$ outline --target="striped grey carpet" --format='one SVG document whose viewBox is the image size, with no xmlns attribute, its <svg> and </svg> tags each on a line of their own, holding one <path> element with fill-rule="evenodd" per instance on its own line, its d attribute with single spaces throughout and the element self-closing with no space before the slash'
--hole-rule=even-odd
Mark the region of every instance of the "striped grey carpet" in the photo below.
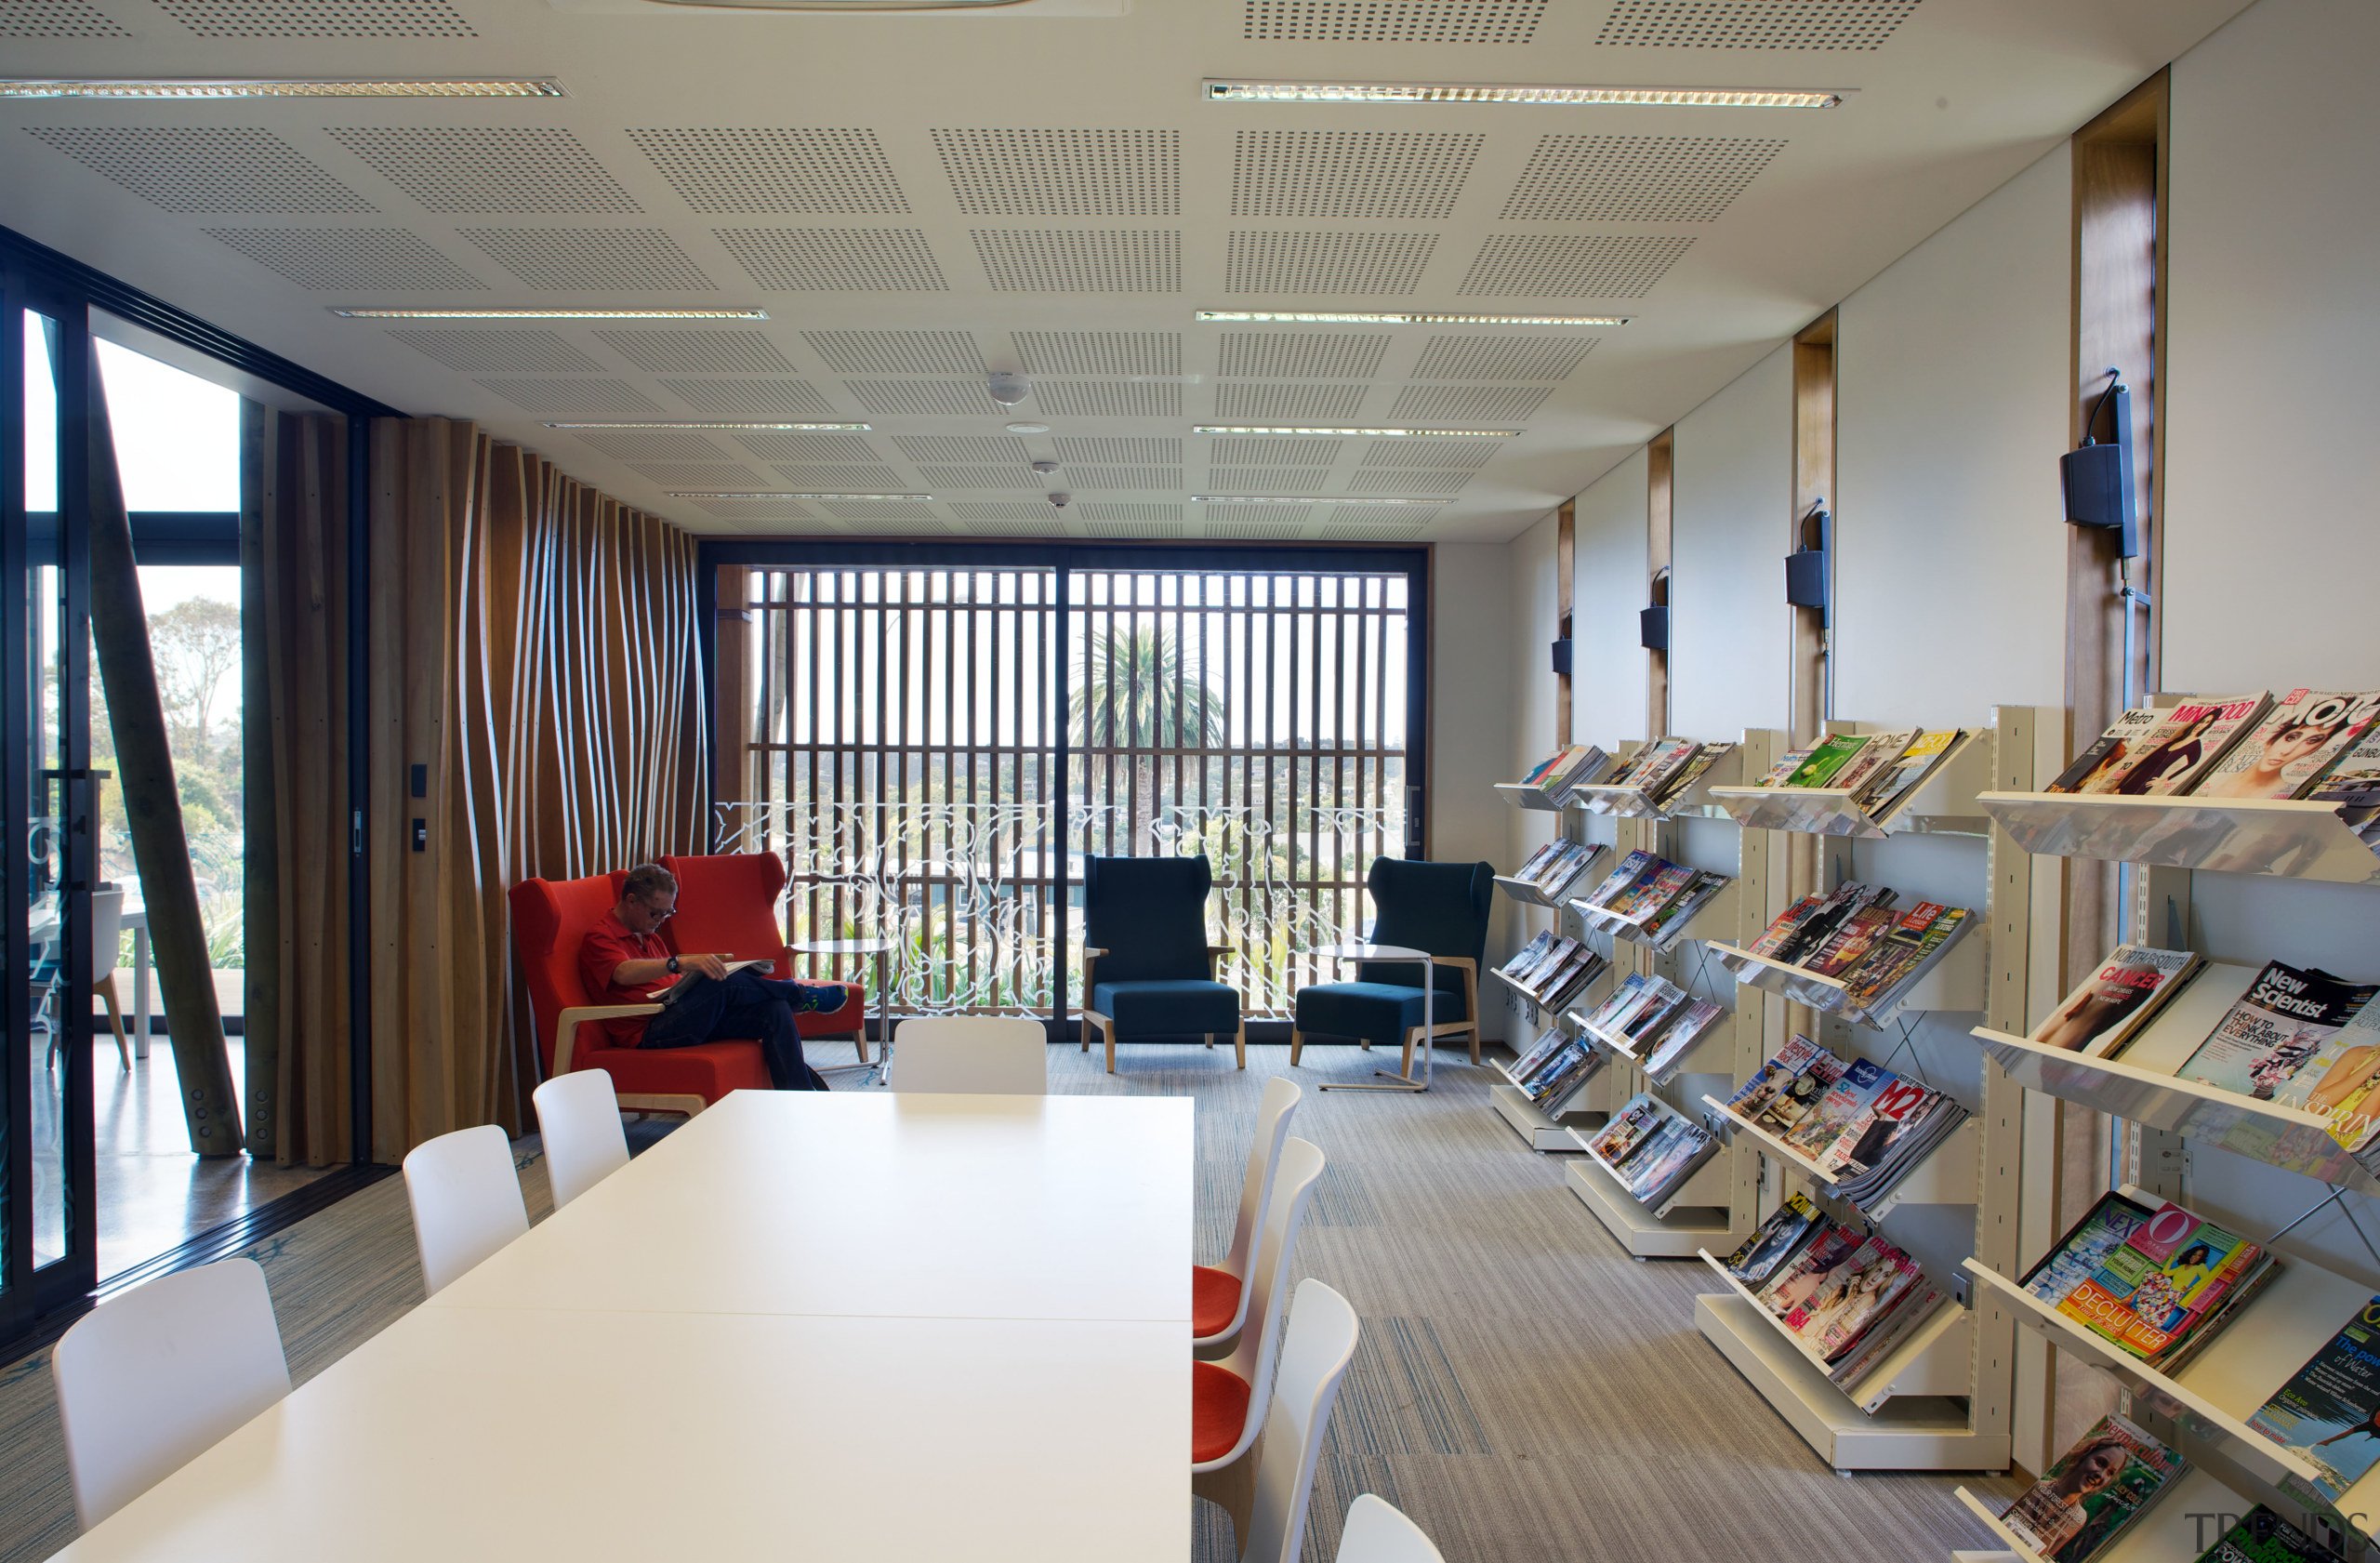
<svg viewBox="0 0 2380 1563">
<path fill-rule="evenodd" d="M 1699 1264 L 1632 1261 L 1561 1183 L 1559 1159 L 1531 1155 L 1486 1105 L 1489 1071 L 1446 1059 L 1430 1095 L 1315 1092 L 1320 1080 L 1367 1079 L 1376 1055 L 1322 1046 L 1294 1074 L 1308 1088 L 1293 1128 L 1330 1158 L 1298 1249 L 1297 1267 L 1342 1291 L 1363 1316 L 1363 1338 L 1334 1413 L 1316 1484 L 1305 1563 L 1329 1563 L 1347 1504 L 1370 1490 L 1410 1513 L 1454 1563 L 1642 1563 L 1824 1554 L 1831 1563 L 1934 1563 L 1983 1539 L 1942 1477 L 1868 1475 L 1846 1480 L 1831 1472 L 1693 1328 L 1693 1296 L 1712 1285 Z M 422 1297 L 402 1184 L 391 1178 L 249 1251 L 267 1269 L 296 1380 L 304 1382 Z M 1200 1256 L 1217 1255 L 1228 1238 L 1255 1107 L 1266 1079 L 1288 1068 L 1286 1047 L 1251 1047 L 1246 1073 L 1232 1069 L 1230 1050 L 1193 1047 L 1122 1048 L 1115 1079 L 1071 1046 L 1051 1050 L 1051 1090 L 1063 1093 L 1190 1094 L 1199 1101 Z M 0 1371 L 0 1563 L 34 1563 L 73 1537 L 74 1523 L 45 1351 Z M 1199 1503 L 1194 1563 L 1233 1563 L 1229 1522 Z M 518 1149 L 533 1221 L 550 1208 L 534 1139 Z"/>
</svg>

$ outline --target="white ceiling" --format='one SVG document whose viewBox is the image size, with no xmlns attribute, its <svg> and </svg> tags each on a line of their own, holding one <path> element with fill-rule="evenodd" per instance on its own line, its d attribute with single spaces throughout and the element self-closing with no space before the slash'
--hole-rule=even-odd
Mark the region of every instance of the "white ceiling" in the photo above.
<svg viewBox="0 0 2380 1563">
<path fill-rule="evenodd" d="M 556 75 L 566 99 L 0 104 L 0 221 L 406 412 L 473 418 L 628 500 L 702 531 L 1509 538 L 2237 11 L 2243 0 L 1040 0 L 1001 11 L 861 15 L 729 12 L 625 0 L 0 0 L 9 75 Z M 1835 111 L 1212 104 L 1197 96 L 1204 77 L 1241 79 L 1822 87 L 1850 94 Z M 766 323 L 694 326 L 364 323 L 326 312 L 351 305 L 760 305 Z M 1630 314 L 1632 325 L 1600 329 L 1202 325 L 1198 308 Z M 786 417 L 871 423 L 866 436 L 570 435 L 543 426 L 559 417 Z M 1506 442 L 1229 441 L 1188 432 L 1200 422 L 1521 429 Z M 927 507 L 696 503 L 668 490 L 932 491 Z M 985 369 L 1030 371 L 1034 398 L 1005 411 L 980 389 Z M 1187 502 L 1203 494 L 1315 497 L 1315 503 L 1230 511 Z M 1055 457 L 1075 502 L 1060 516 L 1026 462 Z M 1364 497 L 1445 499 L 1443 509 L 1362 507 Z M 1020 442 L 1001 426 L 1023 417 L 1053 430 Z"/>
</svg>

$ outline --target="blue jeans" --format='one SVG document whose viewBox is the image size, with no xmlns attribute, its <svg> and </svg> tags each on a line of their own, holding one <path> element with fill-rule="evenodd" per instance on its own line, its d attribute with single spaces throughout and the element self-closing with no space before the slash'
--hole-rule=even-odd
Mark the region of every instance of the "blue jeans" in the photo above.
<svg viewBox="0 0 2380 1563">
<path fill-rule="evenodd" d="M 648 1022 L 641 1046 L 654 1049 L 684 1047 L 720 1040 L 757 1038 L 775 1089 L 826 1091 L 824 1080 L 806 1064 L 794 1013 L 840 1007 L 845 1000 L 842 987 L 766 979 L 749 969 L 732 974 L 724 982 L 704 981 Z"/>
</svg>

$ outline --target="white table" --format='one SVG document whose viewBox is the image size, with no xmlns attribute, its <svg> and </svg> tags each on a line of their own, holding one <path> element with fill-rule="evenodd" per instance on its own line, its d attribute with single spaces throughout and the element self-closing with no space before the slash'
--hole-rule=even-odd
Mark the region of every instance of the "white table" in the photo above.
<svg viewBox="0 0 2380 1563">
<path fill-rule="evenodd" d="M 159 1563 L 570 1559 L 574 1563 L 651 1563 L 651 1559 L 1106 1563 L 1187 1556 L 1193 1106 L 1185 1098 L 994 1097 L 742 1092 L 730 1096 L 67 1548 L 60 1558 Z M 835 1214 L 847 1202 L 869 1206 L 865 1225 Z"/>
<path fill-rule="evenodd" d="M 1434 958 L 1427 952 L 1412 947 L 1358 942 L 1323 946 L 1303 953 L 1337 960 L 1356 961 L 1392 960 L 1421 962 L 1423 969 L 1422 1071 L 1419 1080 L 1387 1069 L 1376 1069 L 1376 1075 L 1387 1077 L 1386 1083 L 1324 1083 L 1320 1090 L 1335 1090 L 1425 1092 L 1429 1089 L 1434 1054 L 1435 982 Z"/>
</svg>

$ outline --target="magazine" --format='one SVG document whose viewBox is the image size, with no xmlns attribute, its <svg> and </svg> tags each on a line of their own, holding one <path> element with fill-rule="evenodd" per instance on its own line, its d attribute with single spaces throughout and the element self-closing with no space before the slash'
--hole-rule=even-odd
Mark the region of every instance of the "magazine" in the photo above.
<svg viewBox="0 0 2380 1563">
<path fill-rule="evenodd" d="M 1756 785 L 1765 788 L 1789 785 L 1789 778 L 1811 756 L 1812 748 L 1805 747 L 1790 750 L 1777 760 Z"/>
<path fill-rule="evenodd" d="M 2380 1459 L 2380 1296 L 2370 1301 L 2248 1420 L 2251 1427 L 2313 1464 L 2322 1473 L 2312 1485 L 2334 1504 Z"/>
<path fill-rule="evenodd" d="M 1849 1064 L 1830 1053 L 1822 1053 L 1803 1070 L 1782 1085 L 1752 1120 L 1758 1129 L 1784 1139 L 1816 1108 L 1825 1094 L 1848 1069 Z"/>
<path fill-rule="evenodd" d="M 2059 1242 L 2019 1279 L 2020 1286 L 2054 1307 L 2099 1269 L 2109 1253 L 2124 1242 L 2154 1213 L 2149 1207 L 2116 1192 L 2103 1195 L 2090 1212 L 2060 1238 Z"/>
<path fill-rule="evenodd" d="M 1782 1267 L 1774 1280 L 1757 1294 L 1759 1302 L 1774 1316 L 1782 1320 L 1815 1297 L 1825 1286 L 1829 1276 L 1850 1260 L 1865 1241 L 1860 1233 L 1840 1225 L 1832 1225 L 1814 1238 L 1790 1264 Z"/>
<path fill-rule="evenodd" d="M 1802 963 L 1805 969 L 1820 975 L 1838 976 L 1858 963 L 1898 920 L 1893 910 L 1886 907 L 1871 905 L 1861 907 L 1844 919 L 1818 949 Z"/>
<path fill-rule="evenodd" d="M 1644 1068 L 1656 1083 L 1664 1083 L 1691 1046 L 1726 1013 L 1721 1006 L 1708 1000 L 1689 1000 L 1662 1030 L 1658 1040 L 1645 1054 Z"/>
<path fill-rule="evenodd" d="M 2315 1542 L 2260 1503 L 2241 1517 L 2196 1559 L 2194 1563 L 2343 1563 L 2337 1554 Z"/>
<path fill-rule="evenodd" d="M 1947 907 L 1924 902 L 1902 916 L 1865 959 L 1843 976 L 1847 1002 L 1865 1012 L 1881 1008 L 1880 1001 L 1913 982 L 1966 927 L 1970 913 L 1964 908 Z"/>
<path fill-rule="evenodd" d="M 2109 1253 L 2096 1271 L 2077 1285 L 2057 1304 L 2058 1310 L 2135 1357 L 2151 1361 L 2199 1327 L 2221 1300 L 2261 1260 L 2263 1250 L 2168 1201 Z"/>
<path fill-rule="evenodd" d="M 2374 1122 L 2380 1118 L 2380 1003 L 2369 1003 L 2323 1041 L 2310 1059 L 2276 1088 L 2271 1098 L 2275 1105 L 2320 1114 L 2330 1119 L 2330 1133 L 2338 1144 L 2353 1148 L 2373 1138 Z"/>
<path fill-rule="evenodd" d="M 1871 817 L 1883 819 L 1897 810 L 1931 776 L 1964 735 L 1964 729 L 1924 731 L 1911 743 L 1897 760 L 1875 775 L 1863 795 Z"/>
<path fill-rule="evenodd" d="M 1832 1364 L 1852 1351 L 1871 1328 L 1885 1317 L 1924 1278 L 1916 1260 L 1881 1238 L 1871 1236 L 1848 1262 L 1829 1277 L 1827 1283 L 1785 1320 L 1820 1358 Z"/>
<path fill-rule="evenodd" d="M 1826 1220 L 1806 1196 L 1797 1192 L 1790 1195 L 1747 1240 L 1723 1262 L 1730 1274 L 1750 1287 L 1758 1287 L 1772 1272 L 1796 1253 Z"/>
<path fill-rule="evenodd" d="M 2122 1416 L 2110 1414 L 2093 1426 L 2075 1446 L 2062 1454 L 2040 1481 L 2021 1495 L 2002 1518 L 2003 1524 L 2039 1556 L 2052 1563 L 2083 1563 L 2099 1553 L 2191 1466 L 2178 1453 Z"/>
<path fill-rule="evenodd" d="M 2365 1006 L 2380 987 L 2349 982 L 2316 969 L 2300 970 L 2277 960 L 2269 962 L 2207 1039 L 2176 1072 L 2177 1077 L 2215 1086 L 2260 1100 L 2272 1100 L 2281 1085 L 2312 1059 L 2323 1042 Z"/>
<path fill-rule="evenodd" d="M 2149 707 L 2124 711 L 2096 741 L 2086 747 L 2043 791 L 2050 793 L 2090 793 L 2109 790 L 2128 764 L 2142 752 L 2142 741 L 2162 722 L 2163 713 Z"/>
<path fill-rule="evenodd" d="M 1631 852 L 1615 866 L 1606 879 L 1583 898 L 1589 905 L 1601 908 L 1655 869 L 1664 861 L 1653 854 L 1640 850 Z"/>
<path fill-rule="evenodd" d="M 1896 1077 L 1870 1059 L 1859 1058 L 1851 1061 L 1842 1075 L 1783 1138 L 1789 1148 L 1815 1163 Z"/>
<path fill-rule="evenodd" d="M 1831 784 L 1833 788 L 1850 790 L 1857 796 L 1888 766 L 1897 762 L 1920 735 L 1915 729 L 1871 735 L 1856 756 L 1836 773 Z"/>
<path fill-rule="evenodd" d="M 1527 1050 L 1520 1053 L 1505 1073 L 1516 1082 L 1526 1078 L 1568 1044 L 1570 1039 L 1556 1026 L 1549 1027 L 1530 1044 Z"/>
<path fill-rule="evenodd" d="M 1675 946 L 1697 913 L 1733 881 L 1726 875 L 1698 869 L 1688 886 L 1642 926 L 1657 948 L 1665 950 Z"/>
<path fill-rule="evenodd" d="M 1798 788 L 1826 788 L 1832 785 L 1832 778 L 1871 743 L 1871 738 L 1853 735 L 1830 735 L 1811 748 L 1808 756 L 1785 781 L 1784 785 Z"/>
<path fill-rule="evenodd" d="M 2193 793 L 2202 797 L 2292 799 L 2307 788 L 2380 714 L 2380 693 L 2321 693 L 2296 688 L 2281 697 L 2252 732 L 2233 746 Z"/>
<path fill-rule="evenodd" d="M 1797 1035 L 1761 1066 L 1729 1101 L 1726 1106 L 1749 1120 L 1764 1110 L 1775 1095 L 1825 1052 L 1808 1038 Z"/>
<path fill-rule="evenodd" d="M 1882 1070 L 1882 1082 L 1864 1106 L 1852 1116 L 1833 1141 L 1820 1149 L 1814 1159 L 1820 1170 L 1831 1175 L 1867 1169 L 1882 1152 L 1897 1127 L 1937 1094 L 1921 1083 Z"/>
<path fill-rule="evenodd" d="M 677 981 L 654 996 L 654 1001 L 666 1006 L 673 1004 L 713 980 L 698 971 L 688 969 L 681 973 Z M 722 978 L 748 970 L 774 970 L 775 962 L 773 959 L 763 958 L 724 962 Z"/>
<path fill-rule="evenodd" d="M 1686 763 L 1677 769 L 1660 788 L 1656 801 L 1664 803 L 1683 794 L 1721 759 L 1734 751 L 1737 746 L 1732 742 L 1699 744 Z"/>
<path fill-rule="evenodd" d="M 2096 1057 L 2113 1057 L 2144 1028 L 2151 1017 L 2203 968 L 2204 959 L 2197 953 L 2121 944 L 2030 1035 L 2032 1043 Z"/>
<path fill-rule="evenodd" d="M 2305 796 L 2312 800 L 2359 808 L 2380 806 L 2380 724 L 2375 724 L 2339 754 L 2329 768 L 2307 788 Z"/>
<path fill-rule="evenodd" d="M 2233 743 L 2253 728 L 2270 705 L 2269 694 L 2260 691 L 2241 696 L 2203 696 L 2187 700 L 2163 712 L 2160 725 L 2143 738 L 2140 758 L 2125 766 L 2114 782 L 2093 789 L 2128 796 L 2172 796 L 2184 794 L 2214 769 Z"/>
</svg>

